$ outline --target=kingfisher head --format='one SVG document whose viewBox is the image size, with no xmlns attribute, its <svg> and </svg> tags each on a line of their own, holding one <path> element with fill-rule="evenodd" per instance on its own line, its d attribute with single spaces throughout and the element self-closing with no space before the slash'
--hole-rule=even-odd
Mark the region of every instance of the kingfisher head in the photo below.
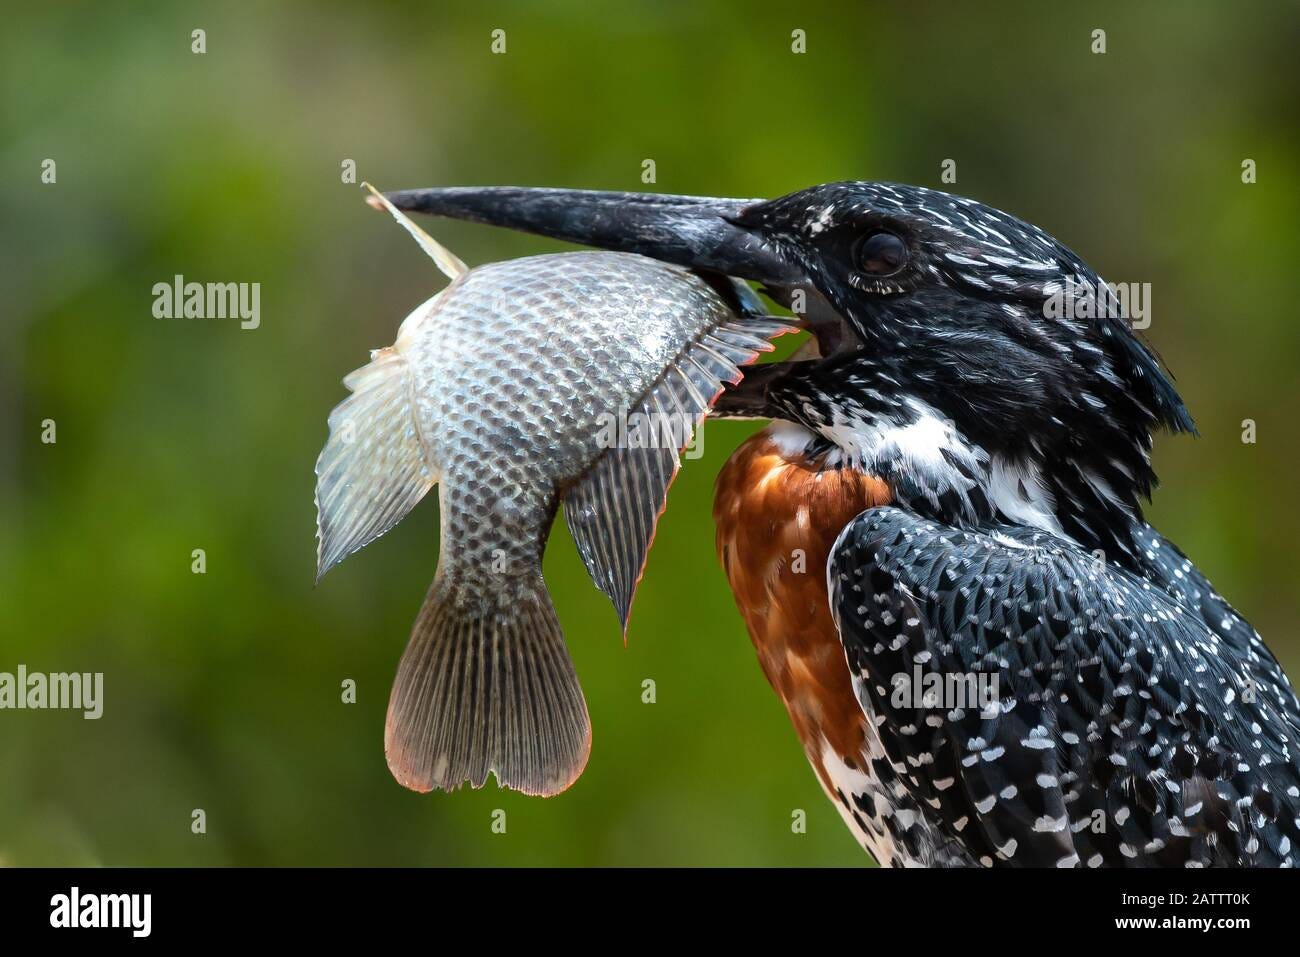
<svg viewBox="0 0 1300 957">
<path fill-rule="evenodd" d="M 1154 429 L 1193 430 L 1192 422 L 1167 373 L 1130 323 L 1128 305 L 1069 249 L 1037 227 L 977 201 L 921 187 L 875 182 L 842 182 L 816 186 L 770 200 L 507 187 L 414 190 L 388 194 L 399 208 L 501 225 L 590 245 L 647 255 L 701 271 L 757 281 L 772 299 L 804 316 L 816 343 L 787 362 L 760 367 L 718 403 L 719 414 L 771 418 L 794 424 L 785 435 L 835 464 L 852 464 L 892 480 L 900 497 L 952 521 L 1010 521 L 1041 526 L 1122 558 L 1133 547 L 1129 536 L 1155 480 L 1149 457 Z"/>
</svg>

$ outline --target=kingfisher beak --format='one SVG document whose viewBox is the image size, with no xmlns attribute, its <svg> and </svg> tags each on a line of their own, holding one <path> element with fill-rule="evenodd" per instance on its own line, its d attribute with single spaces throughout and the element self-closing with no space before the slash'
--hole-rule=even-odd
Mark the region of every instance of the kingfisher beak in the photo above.
<svg viewBox="0 0 1300 957">
<path fill-rule="evenodd" d="M 389 192 L 384 195 L 398 209 L 505 227 L 599 248 L 639 254 L 686 267 L 760 282 L 770 286 L 790 286 L 803 282 L 803 272 L 782 250 L 779 244 L 746 221 L 746 211 L 764 201 L 641 193 L 548 188 L 506 187 L 447 187 Z"/>
</svg>

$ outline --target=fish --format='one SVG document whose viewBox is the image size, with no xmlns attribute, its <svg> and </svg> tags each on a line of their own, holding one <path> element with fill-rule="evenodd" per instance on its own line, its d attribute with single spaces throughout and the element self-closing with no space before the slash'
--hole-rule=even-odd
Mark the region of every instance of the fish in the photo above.
<svg viewBox="0 0 1300 957">
<path fill-rule="evenodd" d="M 393 345 L 372 351 L 370 362 L 342 380 L 351 394 L 328 415 L 329 436 L 316 464 L 317 577 L 392 528 L 437 484 L 440 504 L 440 544 L 436 571 L 397 669 L 385 722 L 386 762 L 399 784 L 419 792 L 483 786 L 490 772 L 500 785 L 531 795 L 553 796 L 569 787 L 584 770 L 591 750 L 591 729 L 585 699 L 542 573 L 542 556 L 559 506 L 590 576 L 613 604 L 624 630 L 666 495 L 692 431 L 727 385 L 740 382 L 744 368 L 773 347 L 770 340 L 798 328 L 787 318 L 765 315 L 755 292 L 739 280 L 699 274 L 631 253 L 585 251 L 532 256 L 469 268 L 365 183 L 370 204 L 389 211 L 452 281 L 404 318 Z"/>
</svg>

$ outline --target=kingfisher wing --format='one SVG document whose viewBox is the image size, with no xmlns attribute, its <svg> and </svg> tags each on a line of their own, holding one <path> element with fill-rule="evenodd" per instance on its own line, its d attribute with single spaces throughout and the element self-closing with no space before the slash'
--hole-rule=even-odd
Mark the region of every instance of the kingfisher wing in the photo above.
<svg viewBox="0 0 1300 957">
<path fill-rule="evenodd" d="M 1265 690 L 1274 679 L 1266 663 L 1226 640 L 1160 585 L 1107 564 L 1052 534 L 1018 526 L 986 532 L 955 529 L 888 506 L 863 512 L 841 533 L 827 566 L 831 604 L 859 700 L 902 784 L 977 861 L 1027 866 L 1266 865 L 1292 864 L 1300 834 L 1300 764 L 1296 761 L 1300 726 Z"/>
<path fill-rule="evenodd" d="M 1300 701 L 1276 658 L 1264 643 L 1260 635 L 1216 590 L 1189 558 L 1175 545 L 1149 525 L 1144 525 L 1135 536 L 1147 579 L 1166 591 L 1172 598 L 1204 623 L 1206 627 L 1224 641 L 1234 655 L 1249 662 L 1251 675 L 1258 682 L 1258 689 L 1275 707 L 1284 712 L 1293 726 L 1300 727 Z"/>
</svg>

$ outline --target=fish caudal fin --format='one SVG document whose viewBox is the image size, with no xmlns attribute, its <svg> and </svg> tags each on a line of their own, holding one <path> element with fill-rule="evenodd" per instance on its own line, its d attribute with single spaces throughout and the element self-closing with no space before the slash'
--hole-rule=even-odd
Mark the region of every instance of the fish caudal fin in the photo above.
<svg viewBox="0 0 1300 957">
<path fill-rule="evenodd" d="M 781 317 L 739 317 L 703 334 L 687 345 L 628 417 L 626 432 L 564 496 L 564 513 L 573 539 L 594 583 L 611 599 L 626 633 L 634 593 L 640 580 L 658 520 L 665 507 L 667 491 L 678 470 L 680 452 L 689 444 L 694 429 L 723 390 L 723 383 L 738 383 L 743 374 L 740 368 L 774 347 L 767 340 L 798 329 Z"/>
<path fill-rule="evenodd" d="M 436 578 L 420 612 L 398 670 L 390 698 L 385 733 L 385 750 L 390 769 L 400 784 L 415 791 L 452 790 L 466 782 L 481 788 L 491 770 L 500 785 L 533 795 L 550 796 L 567 789 L 583 771 L 590 751 L 591 733 L 586 704 L 549 595 L 538 572 L 534 583 L 500 599 L 496 608 L 486 607 L 481 599 L 462 602 Z"/>
<path fill-rule="evenodd" d="M 337 406 L 329 416 L 330 436 L 316 464 L 316 494 L 318 537 L 317 580 L 332 566 L 392 528 L 422 499 L 436 481 L 427 463 L 409 399 L 409 368 L 403 357 L 394 348 L 376 350 L 370 363 L 343 379 L 354 394 Z"/>
</svg>

